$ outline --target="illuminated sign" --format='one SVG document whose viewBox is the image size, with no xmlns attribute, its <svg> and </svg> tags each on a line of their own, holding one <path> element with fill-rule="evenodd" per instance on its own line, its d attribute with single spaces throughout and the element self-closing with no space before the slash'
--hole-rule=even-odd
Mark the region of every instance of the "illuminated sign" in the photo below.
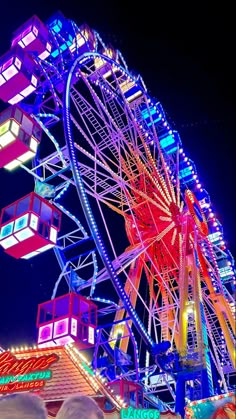
<svg viewBox="0 0 236 419">
<path fill-rule="evenodd" d="M 135 409 L 131 407 L 126 408 L 128 409 L 121 409 L 120 413 L 121 415 L 121 419 L 160 419 L 160 414 L 159 410 L 149 409 Z"/>
<path fill-rule="evenodd" d="M 235 419 L 236 405 L 236 397 L 234 391 L 229 393 L 221 394 L 205 399 L 190 402 L 190 403 L 185 409 L 185 414 L 186 419 L 193 418 L 193 419 L 208 418 L 230 418 Z"/>
<path fill-rule="evenodd" d="M 48 369 L 51 365 L 59 360 L 59 357 L 55 354 L 45 355 L 38 357 L 34 357 L 19 359 L 12 355 L 11 352 L 4 352 L 0 354 L 0 393 L 6 393 L 36 389 L 38 389 L 44 386 L 46 381 L 52 378 L 52 372 Z"/>
</svg>

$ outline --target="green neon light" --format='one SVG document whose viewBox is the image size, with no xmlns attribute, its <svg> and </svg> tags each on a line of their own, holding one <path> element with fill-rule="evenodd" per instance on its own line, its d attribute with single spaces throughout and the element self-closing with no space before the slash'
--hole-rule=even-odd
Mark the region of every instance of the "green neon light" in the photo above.
<svg viewBox="0 0 236 419">
<path fill-rule="evenodd" d="M 93 370 L 89 368 L 87 364 L 83 361 L 82 362 L 83 368 L 92 376 L 96 375 L 95 374 Z"/>
<path fill-rule="evenodd" d="M 27 382 L 41 380 L 46 380 L 51 379 L 52 375 L 52 372 L 49 370 L 45 371 L 43 371 L 26 374 L 22 375 L 18 375 L 14 376 L 15 375 L 9 375 L 1 377 L 0 378 L 0 385 L 3 384 L 13 383 L 18 382 Z"/>
<path fill-rule="evenodd" d="M 121 419 L 160 419 L 160 412 L 159 410 L 149 409 L 135 409 L 131 407 L 126 408 L 128 409 L 121 409 L 120 413 L 121 415 Z"/>
</svg>

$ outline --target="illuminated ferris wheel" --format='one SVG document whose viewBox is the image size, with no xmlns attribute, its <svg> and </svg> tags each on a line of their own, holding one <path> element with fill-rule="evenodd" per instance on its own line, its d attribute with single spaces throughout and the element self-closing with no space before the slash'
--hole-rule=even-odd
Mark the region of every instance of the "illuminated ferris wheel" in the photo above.
<svg viewBox="0 0 236 419">
<path fill-rule="evenodd" d="M 134 75 L 128 68 L 120 52 L 104 44 L 97 32 L 84 25 L 79 27 L 58 12 L 44 24 L 35 16 L 19 28 L 14 35 L 11 48 L 0 60 L 0 98 L 11 105 L 0 116 L 0 165 L 11 171 L 19 165 L 33 176 L 35 183 L 35 193 L 29 199 L 24 197 L 23 204 L 32 207 L 41 206 L 33 219 L 19 212 L 19 202 L 3 210 L 0 241 L 6 252 L 15 257 L 30 258 L 53 247 L 62 272 L 55 282 L 52 299 L 56 297 L 64 278 L 71 291 L 87 297 L 98 305 L 102 320 L 97 336 L 94 364 L 99 370 L 103 368 L 99 358 L 107 351 L 110 355 L 118 349 L 125 360 L 133 358 L 132 366 L 120 368 L 119 373 L 123 376 L 142 381 L 146 393 L 160 396 L 165 389 L 176 399 L 177 410 L 181 410 L 178 400 L 188 385 L 188 397 L 192 400 L 214 395 L 216 391 L 227 392 L 231 377 L 235 372 L 235 329 L 233 287 L 234 276 L 232 256 L 224 244 L 222 227 L 212 211 L 209 195 L 201 186 L 194 163 L 185 155 L 179 134 L 169 126 L 163 107 L 150 96 L 140 75 Z M 25 240 L 37 241 L 30 232 L 40 224 L 44 239 L 37 248 L 25 245 Z M 34 156 L 32 167 L 24 161 Z M 109 367 L 106 372 L 109 379 Z"/>
</svg>

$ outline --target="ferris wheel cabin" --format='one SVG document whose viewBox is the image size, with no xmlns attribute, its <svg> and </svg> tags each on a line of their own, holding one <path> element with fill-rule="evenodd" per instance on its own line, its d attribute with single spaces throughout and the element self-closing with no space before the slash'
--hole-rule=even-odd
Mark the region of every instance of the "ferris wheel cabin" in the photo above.
<svg viewBox="0 0 236 419">
<path fill-rule="evenodd" d="M 69 47 L 71 52 L 73 53 L 77 50 L 81 54 L 91 51 L 95 51 L 95 47 L 96 43 L 94 32 L 87 24 L 82 24 L 78 29 L 76 35 L 71 46 Z"/>
<path fill-rule="evenodd" d="M 64 345 L 72 342 L 76 342 L 79 349 L 85 349 L 93 347 L 95 343 L 95 333 L 97 325 L 97 307 L 95 303 L 80 295 L 72 292 L 42 303 L 38 307 L 37 319 L 38 337 L 38 345 L 41 347 L 59 345 Z"/>
<path fill-rule="evenodd" d="M 47 58 L 50 54 L 51 50 L 51 46 L 49 38 L 50 38 L 50 34 L 48 29 L 45 25 L 38 17 L 34 15 L 26 22 L 22 25 L 14 32 L 12 41 L 11 46 L 13 47 L 16 45 L 18 45 L 26 51 L 31 53 L 35 56 L 43 60 Z"/>
<path fill-rule="evenodd" d="M 13 169 L 25 162 L 34 157 L 36 153 L 38 145 L 41 139 L 42 130 L 35 120 L 33 119 L 26 113 L 16 105 L 14 105 L 4 110 L 0 115 L 0 168 L 4 167 L 9 170 Z"/>
<path fill-rule="evenodd" d="M 13 105 L 17 103 L 23 99 L 36 90 L 38 83 L 38 77 L 36 69 L 36 64 L 32 58 L 18 45 L 16 45 L 2 56 L 0 58 L 0 99 Z"/>
<path fill-rule="evenodd" d="M 10 205 L 2 209 L 0 220 L 0 244 L 6 253 L 17 259 L 21 258 L 28 259 L 43 252 L 52 248 L 56 245 L 58 232 L 60 230 L 61 218 L 61 212 L 46 200 L 32 191 L 31 193 L 16 201 Z"/>
</svg>

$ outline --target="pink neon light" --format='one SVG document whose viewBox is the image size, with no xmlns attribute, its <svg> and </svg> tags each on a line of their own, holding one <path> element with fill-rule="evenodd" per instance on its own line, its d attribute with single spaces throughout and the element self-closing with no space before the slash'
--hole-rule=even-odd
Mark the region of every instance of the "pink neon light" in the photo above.
<svg viewBox="0 0 236 419">
<path fill-rule="evenodd" d="M 36 37 L 38 34 L 38 29 L 34 26 L 33 25 L 33 30 L 32 30 Z"/>
<path fill-rule="evenodd" d="M 70 343 L 74 341 L 72 337 L 68 336 L 66 336 L 61 338 L 60 338 L 56 340 L 59 345 L 63 346 Z"/>
<path fill-rule="evenodd" d="M 23 96 L 19 94 L 16 95 L 12 98 L 9 100 L 8 99 L 8 103 L 12 104 L 12 105 L 17 103 L 24 98 L 23 97 Z"/>
<path fill-rule="evenodd" d="M 36 37 L 35 36 L 31 31 L 30 33 L 23 38 L 22 37 L 22 41 L 25 45 L 26 46 L 33 42 L 34 41 Z"/>
<path fill-rule="evenodd" d="M 7 68 L 13 63 L 13 57 L 12 57 L 2 65 L 2 72 Z"/>
<path fill-rule="evenodd" d="M 34 75 L 32 75 L 31 80 L 31 84 L 36 87 L 37 85 L 38 80 L 37 79 Z"/>
<path fill-rule="evenodd" d="M 18 73 L 18 70 L 14 65 L 13 63 L 7 70 L 3 71 L 3 73 L 2 73 L 6 80 L 8 80 L 12 78 L 12 77 Z"/>
<path fill-rule="evenodd" d="M 49 325 L 42 326 L 39 330 L 39 334 L 38 343 L 40 343 L 44 341 L 51 340 L 52 338 L 52 324 L 47 324 Z"/>
<path fill-rule="evenodd" d="M 20 37 L 22 38 L 27 35 L 28 35 L 31 30 L 31 24 L 30 26 L 26 28 L 22 33 L 21 31 Z"/>
<path fill-rule="evenodd" d="M 13 46 L 19 42 L 21 38 L 21 34 L 17 36 L 13 39 L 12 43 L 12 47 Z"/>
<path fill-rule="evenodd" d="M 18 59 L 18 58 L 17 56 L 15 59 L 15 65 L 19 70 L 21 67 L 22 62 Z"/>
<path fill-rule="evenodd" d="M 54 323 L 54 329 L 53 338 L 56 338 L 66 334 L 68 334 L 68 323 L 69 319 L 67 318 L 60 320 Z"/>
<path fill-rule="evenodd" d="M 29 86 L 22 90 L 20 93 L 22 96 L 26 97 L 35 90 L 35 87 L 31 85 L 29 85 Z"/>
<path fill-rule="evenodd" d="M 40 59 L 44 60 L 51 54 L 46 50 L 44 50 L 39 56 Z"/>
<path fill-rule="evenodd" d="M 4 84 L 6 81 L 0 73 L 0 86 Z"/>
</svg>

